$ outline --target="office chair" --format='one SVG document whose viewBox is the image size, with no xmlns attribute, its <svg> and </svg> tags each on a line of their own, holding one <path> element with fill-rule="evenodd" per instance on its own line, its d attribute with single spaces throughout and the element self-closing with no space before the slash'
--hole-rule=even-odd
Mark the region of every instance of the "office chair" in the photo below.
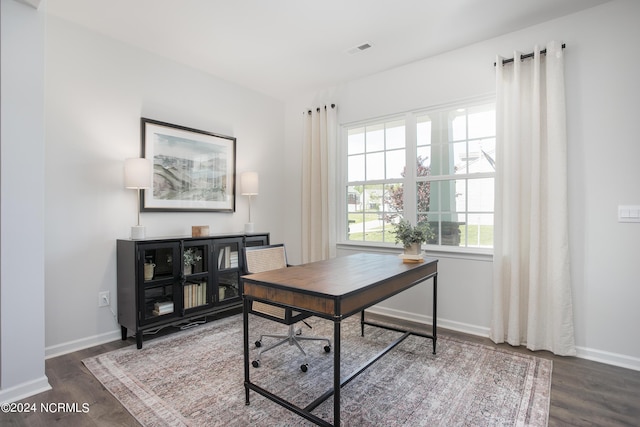
<svg viewBox="0 0 640 427">
<path fill-rule="evenodd" d="M 294 327 L 297 322 L 301 321 L 311 328 L 304 320 L 312 314 L 293 311 L 292 309 L 258 301 L 251 301 L 250 313 L 288 325 L 289 329 L 287 334 L 263 334 L 255 343 L 256 347 L 260 349 L 256 358 L 251 365 L 259 368 L 261 355 L 283 344 L 295 345 L 305 357 L 305 361 L 299 368 L 306 373 L 309 367 L 307 354 L 302 347 L 299 342 L 304 340 L 311 341 L 325 341 L 324 351 L 328 353 L 331 349 L 331 342 L 328 338 L 309 336 L 301 336 L 302 330 Z M 284 244 L 275 245 L 246 247 L 243 251 L 245 271 L 247 274 L 256 273 L 288 267 Z M 264 338 L 274 338 L 280 340 L 263 349 L 262 342 Z"/>
</svg>

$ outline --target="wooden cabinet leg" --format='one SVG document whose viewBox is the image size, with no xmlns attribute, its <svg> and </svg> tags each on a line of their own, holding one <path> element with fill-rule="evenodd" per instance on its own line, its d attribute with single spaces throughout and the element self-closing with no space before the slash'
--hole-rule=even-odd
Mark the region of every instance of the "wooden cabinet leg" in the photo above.
<svg viewBox="0 0 640 427">
<path fill-rule="evenodd" d="M 142 336 L 142 332 L 137 332 L 136 335 L 136 339 L 137 349 L 141 349 L 142 347 L 142 341 L 143 343 Z"/>
<path fill-rule="evenodd" d="M 123 326 L 121 326 L 121 337 L 123 341 L 126 341 L 127 337 L 127 328 Z"/>
</svg>

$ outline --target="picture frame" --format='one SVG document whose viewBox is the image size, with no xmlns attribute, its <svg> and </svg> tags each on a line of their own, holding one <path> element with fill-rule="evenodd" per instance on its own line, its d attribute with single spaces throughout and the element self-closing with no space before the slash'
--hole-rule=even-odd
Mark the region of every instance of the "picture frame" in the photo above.
<svg viewBox="0 0 640 427">
<path fill-rule="evenodd" d="M 142 191 L 140 202 L 140 211 L 173 212 L 235 212 L 236 138 L 168 123 L 141 117 L 141 155 L 152 163 L 152 187 Z"/>
</svg>

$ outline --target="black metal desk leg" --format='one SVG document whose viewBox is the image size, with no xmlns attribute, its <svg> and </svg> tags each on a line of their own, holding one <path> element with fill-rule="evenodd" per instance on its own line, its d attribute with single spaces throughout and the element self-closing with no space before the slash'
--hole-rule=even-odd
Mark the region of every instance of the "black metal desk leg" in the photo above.
<svg viewBox="0 0 640 427">
<path fill-rule="evenodd" d="M 340 427 L 340 408 L 341 374 L 340 364 L 341 354 L 341 348 L 340 333 L 341 321 L 337 318 L 334 322 L 334 391 L 334 421 L 333 423 L 334 427 Z"/>
<path fill-rule="evenodd" d="M 433 337 L 433 354 L 436 354 L 437 329 L 437 273 L 433 278 L 433 329 L 432 333 Z"/>
<path fill-rule="evenodd" d="M 364 325 L 365 319 L 365 313 L 364 308 L 361 312 L 361 337 L 364 337 L 364 329 L 365 323 Z"/>
<path fill-rule="evenodd" d="M 243 315 L 244 355 L 244 374 L 245 380 L 244 384 L 245 388 L 245 405 L 250 405 L 249 396 L 249 384 L 250 380 L 249 363 L 249 333 L 248 316 L 250 300 L 243 298 Z"/>
</svg>

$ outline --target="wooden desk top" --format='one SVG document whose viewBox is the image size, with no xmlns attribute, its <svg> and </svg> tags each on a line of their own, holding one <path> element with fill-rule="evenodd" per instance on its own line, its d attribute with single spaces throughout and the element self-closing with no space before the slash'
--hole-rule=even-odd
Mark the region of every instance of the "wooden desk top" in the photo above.
<svg viewBox="0 0 640 427">
<path fill-rule="evenodd" d="M 243 276 L 243 294 L 248 297 L 276 303 L 327 317 L 346 317 L 415 285 L 437 274 L 437 259 L 427 258 L 421 263 L 404 264 L 398 256 L 392 255 L 362 253 L 328 260 Z"/>
</svg>

